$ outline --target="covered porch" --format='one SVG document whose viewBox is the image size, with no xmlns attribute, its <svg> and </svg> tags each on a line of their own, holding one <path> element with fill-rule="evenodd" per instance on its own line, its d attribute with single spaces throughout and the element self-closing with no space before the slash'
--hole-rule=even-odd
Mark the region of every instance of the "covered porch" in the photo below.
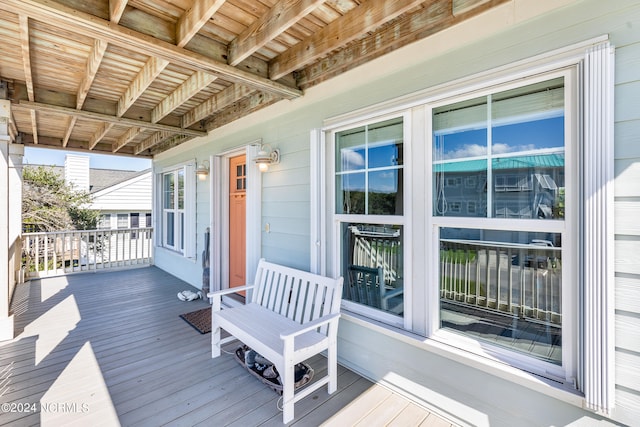
<svg viewBox="0 0 640 427">
<path fill-rule="evenodd" d="M 73 423 L 80 425 L 282 425 L 282 416 L 278 408 L 278 395 L 254 378 L 229 355 L 212 360 L 210 334 L 201 334 L 180 318 L 180 314 L 206 307 L 206 301 L 181 302 L 176 296 L 179 291 L 194 288 L 179 279 L 155 267 L 141 268 L 35 279 L 17 286 L 12 308 L 15 315 L 15 339 L 0 343 L 0 401 L 3 409 L 0 425 L 69 425 Z M 339 366 L 338 391 L 330 396 L 323 387 L 297 404 L 294 425 L 306 426 L 325 425 L 398 425 L 451 426 L 451 423 L 404 397 Z M 322 369 L 322 361 L 313 359 L 308 362 L 315 369 Z"/>
</svg>

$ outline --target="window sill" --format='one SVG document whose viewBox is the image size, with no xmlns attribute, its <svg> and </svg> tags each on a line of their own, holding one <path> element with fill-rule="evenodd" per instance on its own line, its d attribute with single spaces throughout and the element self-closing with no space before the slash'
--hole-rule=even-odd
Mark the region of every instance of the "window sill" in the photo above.
<svg viewBox="0 0 640 427">
<path fill-rule="evenodd" d="M 194 258 L 189 258 L 179 252 L 169 248 L 161 246 L 157 246 L 155 250 L 160 250 L 164 252 L 166 254 L 170 256 L 189 261 L 195 264 L 197 260 L 194 256 Z"/>
<path fill-rule="evenodd" d="M 417 348 L 482 371 L 486 373 L 514 383 L 540 393 L 578 407 L 584 408 L 585 398 L 580 392 L 561 383 L 524 371 L 493 358 L 472 353 L 434 339 L 421 336 L 411 332 L 390 326 L 380 322 L 351 312 L 346 312 L 342 310 L 342 319 L 397 340 Z"/>
</svg>

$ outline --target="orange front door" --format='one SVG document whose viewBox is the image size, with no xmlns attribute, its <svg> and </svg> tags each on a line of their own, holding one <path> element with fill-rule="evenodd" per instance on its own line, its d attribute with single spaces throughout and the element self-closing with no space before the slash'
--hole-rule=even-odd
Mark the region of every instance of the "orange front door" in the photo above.
<svg viewBox="0 0 640 427">
<path fill-rule="evenodd" d="M 246 257 L 246 155 L 241 155 L 230 159 L 230 173 L 229 180 L 230 184 L 229 193 L 229 287 L 234 287 L 246 285 L 245 269 Z"/>
</svg>

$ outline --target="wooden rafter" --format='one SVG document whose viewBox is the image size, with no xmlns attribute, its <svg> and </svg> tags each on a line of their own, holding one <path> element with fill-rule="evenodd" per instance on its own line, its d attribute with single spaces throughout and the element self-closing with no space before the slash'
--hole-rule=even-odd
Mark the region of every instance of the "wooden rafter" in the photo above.
<svg viewBox="0 0 640 427">
<path fill-rule="evenodd" d="M 121 97 L 118 102 L 117 112 L 117 116 L 121 117 L 135 102 L 164 69 L 168 65 L 168 61 L 159 59 L 154 57 L 151 57 L 142 68 L 134 80 Z"/>
<path fill-rule="evenodd" d="M 217 11 L 227 0 L 194 0 L 193 5 L 181 16 L 176 25 L 176 45 L 179 47 L 184 47 L 202 27 Z"/>
<path fill-rule="evenodd" d="M 19 18 L 20 38 L 22 54 L 22 59 L 26 86 L 29 100 L 34 102 L 35 98 L 31 61 L 31 54 L 29 28 L 29 20 L 28 16 L 20 14 Z M 31 125 L 34 142 L 34 144 L 38 144 L 38 139 L 37 116 L 36 111 L 31 111 L 30 114 Z"/>
<path fill-rule="evenodd" d="M 94 134 L 89 142 L 88 150 L 93 150 L 98 143 L 107 133 L 114 125 L 113 123 L 102 122 L 98 130 Z"/>
<path fill-rule="evenodd" d="M 209 116 L 214 112 L 220 110 L 256 91 L 254 89 L 241 85 L 235 84 L 220 92 L 194 108 L 185 114 L 182 118 L 181 127 L 188 127 Z"/>
<path fill-rule="evenodd" d="M 114 153 L 118 151 L 125 146 L 137 136 L 141 132 L 140 128 L 130 127 L 124 134 L 120 136 L 117 140 L 112 146 L 112 152 Z"/>
<path fill-rule="evenodd" d="M 368 0 L 332 22 L 315 33 L 310 37 L 295 45 L 274 59 L 270 64 L 270 78 L 276 80 L 297 69 L 302 68 L 315 60 L 371 31 L 420 4 L 425 0 L 397 0 L 393 1 L 381 0 Z"/>
<path fill-rule="evenodd" d="M 92 15 L 58 4 L 45 0 L 1 0 L 4 8 L 18 14 L 26 14 L 32 17 L 94 38 L 98 38 L 118 46 L 146 55 L 155 57 L 195 71 L 202 71 L 219 75 L 224 75 L 226 79 L 253 87 L 286 98 L 294 98 L 302 96 L 302 91 L 240 69 L 158 39 L 120 25 L 116 25 Z"/>
<path fill-rule="evenodd" d="M 346 48 L 336 51 L 298 72 L 298 84 L 303 89 L 312 86 L 336 76 L 347 70 L 415 41 L 425 38 L 509 0 L 476 0 L 474 8 L 469 4 L 470 0 L 465 5 L 465 11 L 452 10 L 451 0 L 438 0 L 433 1 L 416 11 L 406 15 L 390 24 L 371 34 L 350 44 Z"/>
<path fill-rule="evenodd" d="M 64 137 L 63 136 L 62 146 L 66 148 L 71 137 L 72 132 L 74 128 L 78 118 L 74 116 L 72 116 L 71 118 L 70 116 L 67 126 Z"/>
<path fill-rule="evenodd" d="M 193 136 L 205 136 L 206 132 L 190 129 L 181 128 L 157 123 L 153 123 L 132 119 L 114 116 L 82 110 L 26 101 L 21 101 L 20 103 L 14 104 L 12 108 L 33 111 L 43 111 L 51 113 L 75 117 L 86 120 L 97 121 L 102 121 L 123 126 L 139 127 L 141 128 L 159 131 L 165 131 L 169 133 Z"/>
<path fill-rule="evenodd" d="M 109 11 L 110 21 L 115 23 L 119 22 L 124 12 L 126 6 L 129 0 L 109 0 Z"/>
<path fill-rule="evenodd" d="M 162 132 L 155 132 L 152 136 L 137 144 L 134 150 L 134 154 L 139 154 L 142 152 L 155 146 L 176 136 L 176 135 L 170 132 L 160 131 Z"/>
<path fill-rule="evenodd" d="M 177 108 L 214 81 L 216 77 L 210 74 L 201 72 L 196 72 L 152 110 L 151 117 L 151 121 L 155 123 L 157 122 Z"/>
<path fill-rule="evenodd" d="M 323 0 L 282 0 L 270 9 L 268 13 L 262 16 L 257 20 L 235 39 L 229 44 L 229 65 L 236 65 L 270 41 L 275 38 L 313 10 L 319 5 L 325 2 Z"/>
</svg>

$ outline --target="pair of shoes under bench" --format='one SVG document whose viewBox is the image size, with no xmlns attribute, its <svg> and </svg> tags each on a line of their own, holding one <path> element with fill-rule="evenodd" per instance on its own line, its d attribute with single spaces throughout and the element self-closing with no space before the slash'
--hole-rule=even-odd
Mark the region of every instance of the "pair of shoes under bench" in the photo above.
<svg viewBox="0 0 640 427">
<path fill-rule="evenodd" d="M 179 292 L 177 295 L 178 299 L 182 301 L 191 301 L 196 300 L 202 298 L 202 293 L 200 292 L 201 291 L 195 292 L 188 290 L 184 290 L 186 291 Z"/>
</svg>

